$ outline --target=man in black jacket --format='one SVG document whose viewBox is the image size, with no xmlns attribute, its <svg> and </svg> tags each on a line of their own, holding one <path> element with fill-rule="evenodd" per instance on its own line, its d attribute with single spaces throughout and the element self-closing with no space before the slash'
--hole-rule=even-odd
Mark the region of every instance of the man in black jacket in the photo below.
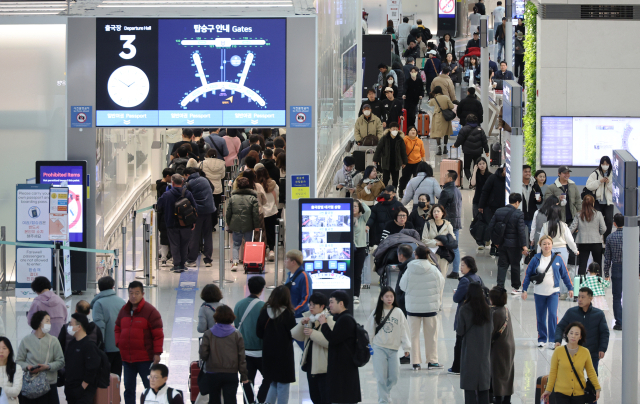
<svg viewBox="0 0 640 404">
<path fill-rule="evenodd" d="M 469 40 L 466 47 L 466 51 L 467 51 L 472 47 L 480 47 L 479 34 L 478 32 L 474 32 L 473 34 L 473 38 Z"/>
<path fill-rule="evenodd" d="M 333 330 L 328 326 L 324 315 L 320 315 L 319 321 L 321 325 L 320 331 L 329 343 L 328 355 L 327 372 L 330 389 L 331 403 L 357 403 L 361 401 L 361 396 L 359 376 L 359 371 L 353 360 L 353 356 L 357 349 L 356 340 L 356 320 L 348 313 L 349 297 L 345 291 L 338 290 L 331 293 L 329 308 L 335 322 Z"/>
<path fill-rule="evenodd" d="M 411 66 L 409 76 L 405 78 L 405 85 L 403 99 L 405 99 L 405 108 L 407 111 L 407 127 L 415 126 L 415 118 L 417 114 L 417 107 L 424 94 L 424 84 L 419 73 L 419 69 L 415 66 Z"/>
<path fill-rule="evenodd" d="M 270 178 L 278 183 L 280 179 L 280 170 L 276 167 L 273 149 L 266 148 L 263 154 L 263 159 L 260 161 L 268 171 Z"/>
<path fill-rule="evenodd" d="M 528 228 L 528 231 L 531 232 L 532 224 L 533 217 L 537 209 L 537 203 L 535 195 L 535 191 L 533 191 L 533 186 L 535 183 L 532 177 L 532 168 L 528 165 L 524 165 L 522 177 L 523 177 L 522 194 L 523 199 L 522 206 L 522 210 L 524 214 L 524 220 L 525 224 Z"/>
<path fill-rule="evenodd" d="M 201 176 L 194 167 L 185 168 L 183 175 L 185 179 L 187 188 L 191 193 L 196 203 L 196 207 L 198 214 L 196 223 L 191 235 L 188 250 L 188 254 L 186 263 L 186 267 L 196 267 L 197 263 L 198 255 L 200 251 L 200 242 L 204 239 L 203 259 L 206 267 L 212 267 L 213 241 L 212 242 L 213 220 L 212 214 L 217 210 L 213 197 L 213 184 L 206 178 Z"/>
<path fill-rule="evenodd" d="M 462 200 L 462 196 L 455 184 L 458 177 L 457 171 L 452 170 L 448 170 L 445 181 L 438 203 L 444 206 L 447 219 L 453 227 L 456 240 L 459 240 L 459 231 L 462 226 L 461 220 Z M 452 279 L 458 279 L 459 268 L 460 264 L 459 249 L 455 247 L 454 251 L 455 257 L 453 263 L 452 272 L 446 277 Z"/>
<path fill-rule="evenodd" d="M 471 168 L 484 151 L 485 155 L 489 158 L 489 150 L 488 141 L 485 133 L 479 124 L 477 117 L 473 114 L 469 114 L 467 117 L 467 124 L 461 129 L 453 147 L 456 148 L 462 145 L 462 149 L 464 156 L 464 173 L 466 178 L 470 181 L 471 177 Z"/>
<path fill-rule="evenodd" d="M 384 121 L 385 111 L 381 100 L 376 99 L 376 89 L 370 88 L 367 93 L 367 100 L 362 102 L 360 110 L 358 116 L 361 116 L 363 113 L 363 109 L 364 105 L 369 105 L 371 109 L 372 114 L 377 116 L 381 121 Z"/>
<path fill-rule="evenodd" d="M 161 266 L 167 266 L 167 260 L 171 258 L 171 254 L 169 248 L 169 243 L 166 225 L 163 217 L 161 214 L 158 218 L 158 224 L 160 243 L 159 249 L 160 255 Z M 165 168 L 163 171 L 163 178 L 156 181 L 156 200 L 159 199 L 170 186 L 172 176 L 176 172 L 171 168 Z"/>
<path fill-rule="evenodd" d="M 95 343 L 88 338 L 87 334 L 92 332 L 95 325 L 91 325 L 85 315 L 74 312 L 67 331 L 74 337 L 68 344 L 65 354 L 65 393 L 66 399 L 69 404 L 92 404 L 97 388 L 97 378 L 99 369 L 101 365 L 101 356 Z"/>
<path fill-rule="evenodd" d="M 518 209 L 522 201 L 522 194 L 513 193 L 509 195 L 509 204 L 505 207 L 498 209 L 489 224 L 488 230 L 492 236 L 492 240 L 498 248 L 498 267 L 497 286 L 504 287 L 507 270 L 511 265 L 511 282 L 513 295 L 521 293 L 520 270 L 520 262 L 523 254 L 528 254 L 527 239 L 528 232 L 524 222 L 524 214 Z M 504 227 L 504 231 L 501 235 L 492 232 L 498 223 L 502 223 Z M 495 239 L 496 236 L 501 236 L 501 242 Z M 497 227 L 496 233 L 500 232 Z"/>
<path fill-rule="evenodd" d="M 385 117 L 381 118 L 383 122 L 383 127 L 389 127 L 392 122 L 398 123 L 399 119 L 402 115 L 403 104 L 401 99 L 397 98 L 394 98 L 393 91 L 392 87 L 387 87 L 385 90 L 386 99 L 381 100 L 383 107 L 385 111 Z"/>
<path fill-rule="evenodd" d="M 95 326 L 95 322 L 90 322 L 92 329 L 88 334 L 88 339 L 95 343 L 98 348 L 104 350 L 104 344 L 102 332 L 99 327 Z M 67 328 L 71 323 L 67 323 L 62 328 L 58 338 L 60 344 L 63 352 L 65 352 L 67 346 L 73 338 L 73 336 L 69 334 Z M 78 313 L 88 317 L 91 310 L 90 304 L 84 300 L 80 300 L 76 305 L 75 313 Z"/>
<path fill-rule="evenodd" d="M 402 203 L 395 198 L 395 187 L 392 185 L 388 185 L 381 195 L 378 196 L 377 201 L 378 203 L 371 208 L 371 213 L 366 225 L 370 232 L 370 245 L 377 245 L 379 244 L 382 232 L 389 221 L 393 220 L 394 212 L 401 207 L 403 207 Z"/>
<path fill-rule="evenodd" d="M 407 49 L 403 52 L 403 57 L 408 58 L 406 57 L 411 57 L 416 58 L 420 57 L 420 50 L 415 39 L 411 38 L 408 44 L 408 45 Z"/>
<path fill-rule="evenodd" d="M 406 83 L 406 81 L 410 76 L 410 72 L 412 67 L 415 66 L 415 59 L 412 57 L 407 57 L 405 60 L 406 62 L 404 66 L 402 67 L 404 75 L 404 80 Z M 403 83 L 403 92 L 405 87 Z M 404 94 L 404 93 L 405 92 L 401 93 Z"/>
<path fill-rule="evenodd" d="M 478 13 L 482 15 L 486 15 L 486 10 L 484 2 L 484 0 L 479 0 L 478 3 L 475 4 L 475 6 L 478 10 Z"/>
<path fill-rule="evenodd" d="M 482 189 L 482 191 L 478 206 L 478 211 L 483 214 L 484 219 L 486 223 L 490 222 L 495 212 L 506 205 L 505 200 L 506 187 L 505 182 L 506 172 L 504 167 L 499 167 L 494 174 L 491 175 Z M 497 256 L 497 246 L 491 245 L 490 256 Z"/>
<path fill-rule="evenodd" d="M 457 116 L 459 117 L 461 126 L 465 126 L 467 124 L 466 119 L 469 114 L 474 114 L 478 119 L 478 123 L 482 125 L 483 119 L 483 109 L 481 101 L 477 97 L 475 93 L 475 88 L 470 87 L 467 91 L 467 96 L 459 102 L 457 109 Z"/>
</svg>

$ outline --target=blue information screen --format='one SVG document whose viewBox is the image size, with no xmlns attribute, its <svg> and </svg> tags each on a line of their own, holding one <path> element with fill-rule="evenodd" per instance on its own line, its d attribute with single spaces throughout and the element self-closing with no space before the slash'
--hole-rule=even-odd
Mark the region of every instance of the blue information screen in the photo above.
<svg viewBox="0 0 640 404">
<path fill-rule="evenodd" d="M 242 126 L 262 126 L 271 127 L 286 126 L 286 19 L 99 19 L 97 41 L 97 65 L 105 67 L 97 70 L 97 126 Z"/>
<path fill-rule="evenodd" d="M 84 200 L 84 194 L 86 187 L 84 171 L 83 167 L 79 166 L 41 166 L 39 173 L 39 184 L 61 185 L 62 181 L 66 181 L 69 191 L 68 211 L 69 237 L 70 242 L 83 242 Z"/>
</svg>

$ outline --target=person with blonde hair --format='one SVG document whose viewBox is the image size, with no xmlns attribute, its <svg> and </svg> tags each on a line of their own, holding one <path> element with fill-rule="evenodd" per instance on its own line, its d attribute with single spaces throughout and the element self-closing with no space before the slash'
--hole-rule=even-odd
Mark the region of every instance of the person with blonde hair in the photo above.
<svg viewBox="0 0 640 404">
<path fill-rule="evenodd" d="M 291 301 L 293 305 L 296 318 L 302 318 L 304 312 L 309 311 L 309 299 L 313 291 L 312 279 L 303 268 L 303 256 L 301 250 L 289 250 L 285 255 L 285 267 L 289 270 L 290 274 L 286 283 L 290 288 L 291 294 Z"/>
<path fill-rule="evenodd" d="M 554 341 L 557 322 L 557 315 L 561 279 L 569 291 L 569 296 L 573 298 L 573 287 L 564 261 L 559 253 L 552 253 L 553 247 L 553 238 L 548 235 L 541 235 L 539 242 L 541 253 L 536 254 L 531 260 L 525 274 L 523 285 L 522 299 L 527 300 L 527 290 L 531 282 L 535 284 L 534 296 L 536 311 L 538 338 L 538 347 L 542 349 L 548 341 L 548 349 L 554 349 Z M 548 316 L 548 328 L 545 323 Z"/>
</svg>

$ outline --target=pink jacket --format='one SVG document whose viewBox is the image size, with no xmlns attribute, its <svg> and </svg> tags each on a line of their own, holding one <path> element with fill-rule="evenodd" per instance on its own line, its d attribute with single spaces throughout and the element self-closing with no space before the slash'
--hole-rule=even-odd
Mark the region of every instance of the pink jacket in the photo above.
<svg viewBox="0 0 640 404">
<path fill-rule="evenodd" d="M 27 315 L 29 323 L 34 313 L 38 311 L 45 311 L 49 314 L 51 321 L 51 326 L 50 335 L 54 336 L 58 336 L 62 327 L 67 321 L 68 312 L 64 301 L 52 291 L 47 291 L 36 297 L 33 302 Z"/>
<path fill-rule="evenodd" d="M 241 147 L 241 142 L 238 137 L 224 136 L 222 137 L 226 142 L 229 154 L 224 158 L 227 167 L 233 166 L 234 159 L 236 159 Z"/>
</svg>

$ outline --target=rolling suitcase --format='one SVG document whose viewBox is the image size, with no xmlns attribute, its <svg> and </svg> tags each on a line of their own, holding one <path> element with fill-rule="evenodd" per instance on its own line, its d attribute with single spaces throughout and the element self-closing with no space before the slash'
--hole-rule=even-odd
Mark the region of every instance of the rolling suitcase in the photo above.
<svg viewBox="0 0 640 404">
<path fill-rule="evenodd" d="M 462 188 L 461 176 L 462 166 L 462 160 L 456 159 L 442 159 L 440 165 L 440 184 L 442 187 L 445 183 L 445 178 L 448 170 L 454 170 L 458 175 L 457 179 L 455 183 L 456 186 Z"/>
<path fill-rule="evenodd" d="M 494 143 L 490 145 L 490 166 L 500 166 L 502 163 L 502 149 L 501 138 L 502 130 L 500 130 L 500 139 L 498 143 Z"/>
<path fill-rule="evenodd" d="M 252 233 L 252 242 L 245 242 L 245 246 L 243 258 L 243 262 L 245 273 L 263 273 L 265 267 L 266 245 L 262 240 L 262 230 L 260 230 L 260 241 L 256 242 L 253 240 L 255 232 Z"/>
<path fill-rule="evenodd" d="M 110 383 L 109 387 L 105 388 L 97 388 L 94 400 L 94 404 L 120 404 L 120 380 L 119 376 L 115 374 L 110 374 Z"/>
<path fill-rule="evenodd" d="M 193 361 L 190 365 L 189 377 L 188 382 L 188 386 L 190 393 L 190 400 L 192 404 L 195 403 L 200 391 L 198 384 L 198 376 L 201 370 L 199 361 Z"/>
<path fill-rule="evenodd" d="M 430 115 L 425 111 L 421 109 L 421 100 L 418 109 L 417 122 L 416 127 L 418 134 L 418 136 L 423 137 L 430 137 Z"/>
<path fill-rule="evenodd" d="M 538 404 L 545 403 L 541 399 L 541 397 L 544 392 L 545 391 L 548 379 L 548 375 L 544 375 L 537 378 L 536 382 L 535 397 L 535 403 Z M 556 402 L 555 394 L 553 392 L 549 397 L 549 404 L 555 404 Z"/>
<path fill-rule="evenodd" d="M 368 165 L 373 165 L 373 157 L 377 146 L 354 146 L 353 156 L 355 160 L 355 167 L 356 171 L 361 172 L 365 170 Z"/>
</svg>

